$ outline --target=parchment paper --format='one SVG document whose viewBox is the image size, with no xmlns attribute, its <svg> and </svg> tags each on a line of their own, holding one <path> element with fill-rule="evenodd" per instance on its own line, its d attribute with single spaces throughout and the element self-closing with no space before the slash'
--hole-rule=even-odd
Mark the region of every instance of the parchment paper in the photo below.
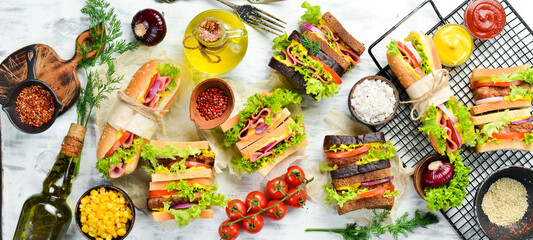
<svg viewBox="0 0 533 240">
<path fill-rule="evenodd" d="M 331 109 L 324 120 L 326 124 L 326 135 L 352 135 L 352 136 L 364 134 L 372 132 L 367 126 L 352 120 L 343 113 L 335 109 Z M 323 184 L 331 184 L 331 178 L 329 173 L 322 173 L 319 169 L 319 162 L 310 168 L 307 174 L 316 178 L 306 187 L 307 195 L 314 201 L 337 213 L 336 204 L 328 205 L 325 200 L 326 194 L 323 188 Z M 396 211 L 409 183 L 409 176 L 413 174 L 414 169 L 407 169 L 402 167 L 402 163 L 397 155 L 390 161 L 391 165 L 391 173 L 394 177 L 392 182 L 400 195 L 396 198 L 389 218 L 385 220 L 385 224 L 390 224 L 392 219 L 396 219 Z M 372 210 L 366 209 L 361 209 L 341 215 L 351 220 L 353 220 L 360 224 L 369 224 L 373 215 Z"/>
</svg>

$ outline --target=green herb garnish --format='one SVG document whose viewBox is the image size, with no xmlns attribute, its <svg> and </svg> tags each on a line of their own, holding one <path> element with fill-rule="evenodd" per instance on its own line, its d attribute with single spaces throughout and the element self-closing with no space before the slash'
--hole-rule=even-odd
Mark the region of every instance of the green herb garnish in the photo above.
<svg viewBox="0 0 533 240">
<path fill-rule="evenodd" d="M 309 39 L 304 35 L 301 40 L 301 44 L 308 50 L 311 55 L 316 55 L 321 49 L 319 44 L 314 42 Z"/>
</svg>

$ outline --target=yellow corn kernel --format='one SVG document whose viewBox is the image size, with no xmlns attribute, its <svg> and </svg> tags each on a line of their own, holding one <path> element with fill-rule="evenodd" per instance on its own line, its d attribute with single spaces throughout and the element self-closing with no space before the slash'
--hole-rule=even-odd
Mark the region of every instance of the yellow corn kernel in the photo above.
<svg viewBox="0 0 533 240">
<path fill-rule="evenodd" d="M 126 234 L 126 230 L 121 228 L 121 229 L 118 230 L 117 233 L 119 236 L 124 236 Z"/>
<path fill-rule="evenodd" d="M 86 225 L 84 225 L 82 226 L 82 230 L 84 233 L 88 233 L 89 229 L 90 228 Z"/>
<path fill-rule="evenodd" d="M 91 196 L 95 196 L 99 193 L 95 190 L 92 190 L 90 193 Z"/>
</svg>

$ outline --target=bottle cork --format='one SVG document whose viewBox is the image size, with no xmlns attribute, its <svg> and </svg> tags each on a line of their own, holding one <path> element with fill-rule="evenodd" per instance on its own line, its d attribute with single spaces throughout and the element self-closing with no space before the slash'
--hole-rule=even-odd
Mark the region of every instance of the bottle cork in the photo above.
<svg viewBox="0 0 533 240">
<path fill-rule="evenodd" d="M 63 140 L 61 152 L 74 157 L 78 157 L 78 156 L 81 151 L 83 147 L 83 143 L 84 137 L 86 133 L 86 128 L 80 125 L 73 123 L 72 123 L 69 129 L 67 136 L 65 136 L 64 140 Z"/>
</svg>

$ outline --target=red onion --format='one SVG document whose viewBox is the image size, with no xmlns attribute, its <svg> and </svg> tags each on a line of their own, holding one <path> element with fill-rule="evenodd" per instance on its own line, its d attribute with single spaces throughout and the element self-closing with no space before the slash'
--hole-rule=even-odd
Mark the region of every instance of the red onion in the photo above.
<svg viewBox="0 0 533 240">
<path fill-rule="evenodd" d="M 171 207 L 173 209 L 182 209 L 189 208 L 199 203 L 181 203 L 183 204 L 178 204 Z"/>
<path fill-rule="evenodd" d="M 155 45 L 161 42 L 164 38 L 166 34 L 166 24 L 162 14 L 155 10 L 147 8 L 140 11 L 134 16 L 131 25 L 133 31 L 136 39 L 142 42 L 144 45 L 151 46 Z"/>
<path fill-rule="evenodd" d="M 439 107 L 437 108 L 441 109 L 452 122 L 454 124 L 458 122 L 458 121 L 454 115 L 446 108 L 444 104 L 441 104 L 437 106 Z"/>
<path fill-rule="evenodd" d="M 159 81 L 155 81 L 157 82 L 154 82 L 151 88 L 147 93 L 145 97 L 145 101 L 148 100 L 152 99 L 157 93 L 161 84 L 161 82 Z"/>
<path fill-rule="evenodd" d="M 277 143 L 277 141 L 272 141 L 274 142 L 271 142 L 266 145 L 257 151 L 261 152 L 264 152 Z"/>
<path fill-rule="evenodd" d="M 454 167 L 450 162 L 446 161 L 441 161 L 440 160 L 431 162 L 428 166 L 424 171 L 422 176 L 422 180 L 424 185 L 430 187 L 439 187 L 444 185 L 448 183 L 452 179 L 454 172 Z"/>
<path fill-rule="evenodd" d="M 505 100 L 504 97 L 491 97 L 487 98 L 478 100 L 475 101 L 475 104 L 478 105 L 485 103 L 492 102 L 501 101 Z"/>
<path fill-rule="evenodd" d="M 533 116 L 530 116 L 529 118 L 518 120 L 512 122 L 509 124 L 519 124 L 524 122 L 528 122 L 533 120 Z"/>
<path fill-rule="evenodd" d="M 412 52 L 415 57 L 415 58 L 420 65 L 421 63 L 421 58 L 419 54 L 413 46 L 411 42 L 405 42 L 404 45 Z"/>
<path fill-rule="evenodd" d="M 302 33 L 308 30 L 312 32 L 314 32 L 323 37 L 323 39 L 324 39 L 329 42 L 329 41 L 323 32 L 319 29 L 313 25 L 309 23 L 305 22 L 304 22 L 299 25 L 299 28 Z"/>
<path fill-rule="evenodd" d="M 394 178 L 394 176 L 390 176 L 390 177 L 385 178 L 381 180 L 374 181 L 368 182 L 364 182 L 360 184 L 363 186 L 368 186 L 375 185 L 383 183 L 390 181 Z"/>
</svg>

